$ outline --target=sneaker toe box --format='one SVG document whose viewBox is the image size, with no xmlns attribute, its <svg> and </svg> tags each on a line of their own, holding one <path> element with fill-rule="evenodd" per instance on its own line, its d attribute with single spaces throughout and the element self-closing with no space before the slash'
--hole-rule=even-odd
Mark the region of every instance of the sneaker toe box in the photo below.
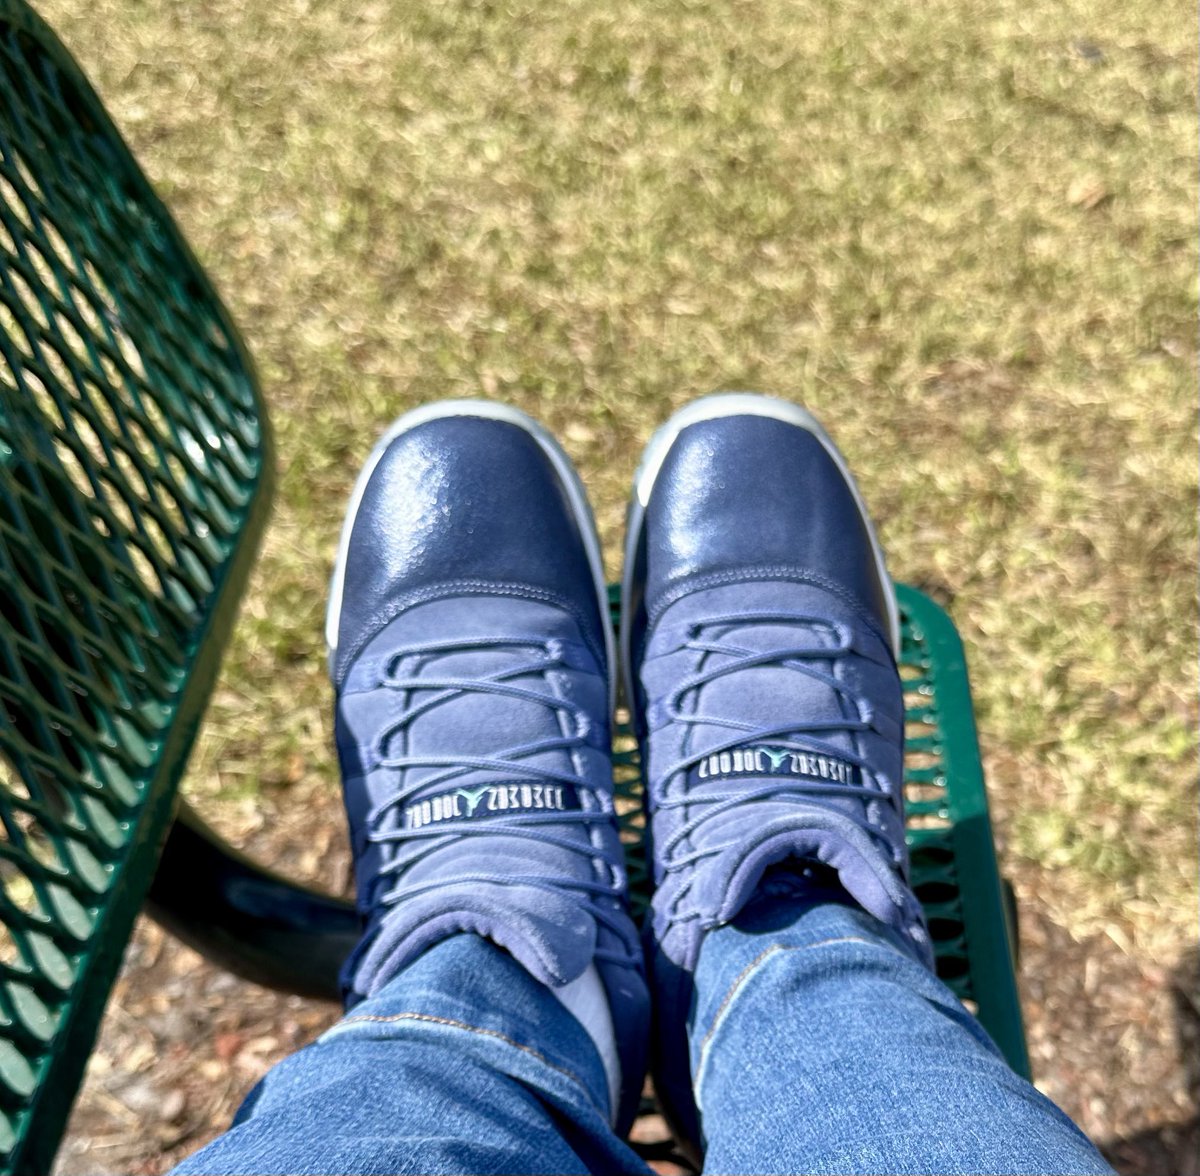
<svg viewBox="0 0 1200 1176">
<path fill-rule="evenodd" d="M 399 434 L 388 443 L 370 473 L 353 510 L 341 560 L 341 595 L 336 614 L 333 667 L 336 679 L 354 653 L 405 607 L 443 592 L 513 592 L 576 604 L 589 635 L 603 649 L 602 629 L 595 605 L 596 588 L 579 521 L 568 491 L 548 455 L 530 433 L 513 423 L 469 416 L 452 416 L 423 423 Z"/>
<path fill-rule="evenodd" d="M 771 570 L 800 574 L 850 595 L 882 628 L 886 625 L 888 587 L 881 582 L 873 549 L 870 525 L 856 501 L 853 485 L 835 457 L 815 434 L 780 419 L 750 415 L 715 418 L 690 425 L 678 435 L 659 471 L 646 510 L 646 600 L 649 605 L 685 582 L 701 577 L 760 577 Z"/>
</svg>

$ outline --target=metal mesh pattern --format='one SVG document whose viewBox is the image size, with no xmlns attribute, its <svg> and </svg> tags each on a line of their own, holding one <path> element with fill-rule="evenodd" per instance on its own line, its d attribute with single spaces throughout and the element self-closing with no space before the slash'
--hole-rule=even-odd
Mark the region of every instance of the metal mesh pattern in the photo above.
<svg viewBox="0 0 1200 1176">
<path fill-rule="evenodd" d="M 913 885 L 924 908 L 935 948 L 938 973 L 951 989 L 973 1009 L 1014 1070 L 1028 1078 L 1030 1070 L 1016 980 L 1016 909 L 999 874 L 962 642 L 948 614 L 915 588 L 897 585 L 903 632 L 901 665 L 906 711 L 905 790 Z"/>
<path fill-rule="evenodd" d="M 167 738 L 260 478 L 262 442 L 254 384 L 216 299 L 91 92 L 46 29 L 11 0 L 0 0 L 0 710 L 0 1158 L 12 1153 L 75 1017 L 97 964 L 112 905 L 124 900 L 131 847 L 148 832 L 146 810 L 167 780 L 163 760 L 173 755 Z M 139 903 L 149 872 L 133 886 Z"/>
<path fill-rule="evenodd" d="M 902 647 L 900 665 L 905 701 L 905 814 L 913 887 L 923 906 L 934 942 L 938 974 L 961 999 L 973 1000 L 975 996 L 966 943 L 960 884 L 955 858 L 949 793 L 950 783 L 943 758 L 943 740 L 939 726 L 944 699 L 937 687 L 937 672 L 922 628 L 914 622 L 910 609 L 902 611 Z M 957 787 L 966 787 L 968 782 L 961 779 Z"/>
</svg>

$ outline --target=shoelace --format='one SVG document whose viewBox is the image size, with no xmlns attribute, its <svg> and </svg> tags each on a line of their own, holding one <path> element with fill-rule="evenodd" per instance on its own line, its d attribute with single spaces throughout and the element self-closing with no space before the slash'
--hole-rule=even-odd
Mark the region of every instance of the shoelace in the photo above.
<svg viewBox="0 0 1200 1176">
<path fill-rule="evenodd" d="M 687 651 L 729 659 L 685 678 L 666 698 L 663 711 L 664 720 L 692 727 L 721 727 L 735 732 L 730 738 L 679 759 L 656 776 L 668 782 L 713 754 L 768 739 L 779 749 L 833 756 L 866 772 L 872 767 L 860 754 L 821 738 L 817 734 L 875 732 L 884 734 L 867 699 L 844 681 L 808 662 L 834 662 L 857 653 L 848 627 L 806 614 L 763 612 L 709 617 L 689 624 L 686 639 L 671 652 Z M 806 723 L 790 720 L 770 727 L 726 716 L 682 711 L 685 696 L 716 680 L 754 667 L 781 666 L 825 684 L 846 702 L 853 717 Z M 666 872 L 675 872 L 734 846 L 734 841 L 685 852 L 678 852 L 704 826 L 727 811 L 751 801 L 792 797 L 854 796 L 866 802 L 892 803 L 887 793 L 869 786 L 791 778 L 779 778 L 748 786 L 744 780 L 734 787 L 703 792 L 677 787 L 675 795 L 663 794 L 657 802 L 660 809 L 688 807 L 698 811 L 658 847 Z M 703 636 L 709 630 L 773 624 L 808 627 L 833 635 L 835 643 L 782 646 L 765 651 Z M 897 851 L 888 835 L 865 818 L 857 823 L 897 861 Z M 694 910 L 674 916 L 677 921 L 700 917 Z M 676 900 L 683 898 L 690 886 L 686 884 Z"/>
<path fill-rule="evenodd" d="M 418 861 L 457 840 L 498 834 L 528 838 L 589 859 L 603 861 L 611 875 L 606 883 L 564 875 L 541 875 L 483 871 L 455 876 L 455 882 L 517 884 L 554 892 L 569 889 L 597 897 L 607 896 L 624 903 L 625 864 L 589 840 L 582 844 L 541 826 L 602 825 L 614 820 L 613 802 L 583 776 L 526 762 L 532 757 L 553 751 L 571 752 L 586 745 L 591 722 L 588 712 L 570 699 L 539 691 L 509 680 L 568 666 L 562 641 L 537 642 L 527 638 L 481 637 L 408 645 L 393 651 L 379 685 L 383 688 L 403 692 L 422 691 L 422 700 L 404 710 L 377 735 L 374 767 L 401 772 L 416 768 L 444 768 L 395 791 L 366 814 L 367 841 L 394 847 L 377 874 L 377 880 L 402 875 Z M 513 745 L 486 757 L 458 754 L 388 755 L 389 744 L 414 721 L 434 708 L 470 693 L 490 694 L 544 705 L 571 729 L 560 737 Z M 447 828 L 387 829 L 381 826 L 388 813 L 456 778 L 475 772 L 494 772 L 506 784 L 526 781 L 565 784 L 599 805 L 593 810 L 507 813 L 490 817 L 480 824 Z M 476 649 L 493 649 L 534 650 L 539 655 L 477 678 L 449 676 L 398 676 L 396 671 L 406 657 L 431 657 Z M 445 878 L 412 885 L 398 884 L 370 898 L 372 910 L 387 909 L 410 897 L 445 886 Z M 591 914 L 622 938 L 628 937 L 617 915 L 592 901 Z M 628 956 L 598 948 L 594 957 L 627 964 Z"/>
</svg>

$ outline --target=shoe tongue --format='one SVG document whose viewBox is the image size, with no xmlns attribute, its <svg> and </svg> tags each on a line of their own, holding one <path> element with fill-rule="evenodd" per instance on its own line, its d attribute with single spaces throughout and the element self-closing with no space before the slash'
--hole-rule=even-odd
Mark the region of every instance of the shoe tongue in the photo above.
<svg viewBox="0 0 1200 1176">
<path fill-rule="evenodd" d="M 578 898 L 528 885 L 456 882 L 407 900 L 388 913 L 364 953 L 353 966 L 354 990 L 361 996 L 370 996 L 427 949 L 455 934 L 476 933 L 505 949 L 540 982 L 558 988 L 579 977 L 591 963 L 596 949 L 597 926 Z"/>
<path fill-rule="evenodd" d="M 767 869 L 789 858 L 825 863 L 842 875 L 842 884 L 875 915 L 902 892 L 898 886 L 881 890 L 877 871 L 870 866 L 880 853 L 858 824 L 862 802 L 856 795 L 839 796 L 839 790 L 863 784 L 863 769 L 848 756 L 784 746 L 769 742 L 754 742 L 707 755 L 689 769 L 688 792 L 692 795 L 738 795 L 753 803 L 738 806 L 725 815 L 720 828 L 721 849 L 712 869 L 702 872 L 703 902 L 722 922 L 732 918 L 750 897 Z M 761 789 L 763 797 L 755 801 L 753 794 Z M 811 789 L 806 799 L 795 794 Z"/>
<path fill-rule="evenodd" d="M 832 844 L 818 844 L 799 830 L 778 829 L 778 837 L 763 837 L 766 830 L 790 814 L 836 810 L 851 820 L 861 815 L 862 801 L 858 796 L 838 793 L 865 783 L 853 732 L 845 726 L 860 719 L 853 697 L 836 686 L 850 670 L 846 663 L 820 656 L 764 662 L 711 678 L 702 688 L 698 711 L 725 720 L 721 723 L 693 725 L 693 746 L 715 749 L 691 765 L 686 785 L 687 795 L 751 797 L 761 789 L 762 799 L 730 809 L 712 829 L 722 848 L 719 869 L 704 872 L 728 899 L 717 905 L 741 904 L 767 867 L 790 856 L 812 857 L 833 852 Z M 711 654 L 705 666 L 706 673 L 754 654 L 782 652 L 781 642 L 796 648 L 818 650 L 836 645 L 839 638 L 827 624 L 795 625 L 789 629 L 752 622 L 735 624 L 713 636 L 713 643 L 728 647 L 732 652 Z M 771 734 L 727 748 L 731 720 Z M 775 800 L 770 794 L 792 785 L 796 791 Z M 747 889 L 745 896 L 727 889 L 734 883 Z M 810 799 L 802 802 L 795 794 L 810 791 Z"/>
<path fill-rule="evenodd" d="M 795 861 L 798 874 L 804 862 L 818 862 L 835 872 L 840 883 L 850 896 L 872 915 L 889 924 L 906 928 L 911 916 L 909 894 L 894 872 L 887 868 L 869 837 L 858 825 L 842 814 L 824 808 L 792 805 L 771 820 L 757 813 L 758 827 L 742 839 L 735 849 L 721 854 L 699 881 L 698 905 L 719 923 L 731 922 L 759 889 L 770 868 L 789 860 Z"/>
<path fill-rule="evenodd" d="M 689 792 L 697 788 L 714 789 L 737 782 L 742 791 L 752 791 L 758 785 L 771 785 L 792 782 L 798 787 L 811 786 L 833 789 L 836 785 L 855 786 L 863 783 L 862 769 L 850 758 L 826 751 L 804 750 L 797 746 L 785 746 L 770 742 L 757 742 L 711 753 L 690 768 L 688 774 Z"/>
<path fill-rule="evenodd" d="M 646 710 L 651 761 L 671 765 L 686 757 L 686 780 L 673 773 L 651 785 L 657 800 L 678 805 L 653 814 L 660 854 L 678 853 L 696 865 L 665 876 L 652 905 L 654 925 L 664 956 L 683 968 L 693 968 L 706 930 L 733 920 L 756 894 L 777 893 L 765 875 L 775 867 L 800 875 L 806 863 L 824 863 L 858 904 L 929 951 L 918 902 L 903 882 L 903 824 L 896 798 L 902 779 L 901 727 L 904 709 L 894 666 L 879 638 L 843 599 L 816 585 L 764 581 L 703 589 L 667 607 L 649 641 L 640 679 L 651 704 Z M 701 683 L 677 694 L 681 676 Z"/>
<path fill-rule="evenodd" d="M 865 783 L 854 732 L 845 728 L 861 719 L 852 694 L 857 685 L 853 660 L 813 656 L 746 667 L 705 684 L 700 711 L 780 734 L 711 753 L 689 768 L 687 790 L 690 795 L 768 793 L 791 784 L 797 792 L 730 809 L 720 821 L 718 852 L 708 868 L 698 875 L 697 905 L 719 922 L 731 921 L 759 889 L 766 871 L 788 860 L 823 863 L 837 873 L 841 886 L 869 913 L 894 926 L 909 926 L 912 915 L 909 893 L 865 829 L 862 797 L 848 791 Z M 711 655 L 708 670 L 755 652 L 768 653 L 780 650 L 781 628 L 753 623 L 732 626 L 715 641 L 747 652 Z M 787 638 L 794 646 L 809 649 L 835 648 L 840 639 L 828 625 L 794 626 Z M 729 740 L 729 727 L 697 725 L 696 742 L 718 748 Z M 803 730 L 787 729 L 801 716 Z M 805 666 L 811 673 L 798 673 L 796 667 Z M 839 691 L 828 679 L 847 687 Z M 811 789 L 806 798 L 795 793 Z"/>
<path fill-rule="evenodd" d="M 914 897 L 862 824 L 862 800 L 855 795 L 839 795 L 839 788 L 863 783 L 862 769 L 850 759 L 831 753 L 796 750 L 769 743 L 751 743 L 707 756 L 689 770 L 688 793 L 749 795 L 761 788 L 765 794 L 760 800 L 736 806 L 725 813 L 719 829 L 719 845 L 705 870 L 697 873 L 694 902 L 705 918 L 716 924 L 730 923 L 764 885 L 764 876 L 782 863 L 793 862 L 798 876 L 806 863 L 820 863 L 836 874 L 840 886 L 871 915 L 924 943 Z M 815 788 L 807 798 L 771 796 L 790 785 L 796 790 Z"/>
<path fill-rule="evenodd" d="M 397 670 L 406 678 L 485 683 L 493 675 L 501 676 L 494 689 L 471 689 L 459 692 L 435 685 L 406 692 L 402 704 L 418 712 L 425 703 L 429 705 L 389 741 L 386 754 L 417 757 L 443 755 L 450 749 L 461 758 L 495 758 L 498 752 L 526 742 L 542 741 L 564 734 L 554 713 L 542 703 L 504 693 L 510 687 L 546 696 L 549 688 L 539 664 L 545 662 L 545 652 L 531 647 L 511 647 L 500 650 L 473 650 L 442 653 L 434 658 L 406 659 Z M 536 767 L 569 773 L 572 768 L 569 753 L 561 749 L 524 757 L 520 762 Z M 454 784 L 468 786 L 497 777 L 496 769 L 473 769 L 455 774 Z M 447 770 L 439 766 L 414 766 L 406 770 L 406 784 L 413 785 Z M 530 672 L 514 676 L 512 671 L 525 665 Z"/>
<path fill-rule="evenodd" d="M 584 788 L 569 781 L 580 778 L 571 748 L 552 745 L 579 733 L 591 746 L 601 737 L 588 724 L 588 710 L 603 703 L 603 681 L 574 675 L 569 687 L 578 711 L 560 710 L 512 691 L 553 698 L 555 691 L 547 673 L 545 644 L 531 640 L 528 644 L 438 650 L 429 654 L 374 657 L 361 685 L 374 688 L 381 678 L 412 683 L 412 688 L 345 690 L 338 706 L 339 741 L 352 748 L 367 746 L 384 761 L 408 761 L 401 770 L 368 762 L 363 795 L 354 814 L 361 827 L 371 806 L 386 806 L 373 831 L 384 834 L 404 829 L 476 834 L 478 825 L 528 813 L 573 812 L 592 806 Z M 487 837 L 488 861 L 482 864 L 472 848 L 464 847 L 455 866 L 461 874 L 507 871 L 518 877 L 541 864 L 546 852 L 521 835 L 497 828 Z M 406 887 L 446 877 L 447 856 L 440 848 L 414 861 L 405 872 Z M 388 633 L 390 649 L 404 642 L 399 619 Z M 587 833 L 580 825 L 561 835 L 586 845 Z M 401 803 L 388 803 L 398 786 L 398 771 L 408 797 Z M 465 639 L 477 636 L 466 624 Z M 545 744 L 551 745 L 531 754 L 529 749 Z M 468 683 L 466 690 L 447 684 Z"/>
<path fill-rule="evenodd" d="M 390 728 L 403 713 L 411 717 L 397 726 L 381 750 L 386 759 L 496 760 L 491 766 L 409 764 L 402 769 L 407 800 L 391 805 L 375 827 L 382 833 L 402 829 L 429 833 L 428 851 L 413 858 L 401 878 L 382 876 L 372 884 L 385 890 L 398 886 L 409 893 L 384 914 L 345 969 L 356 995 L 370 995 L 424 951 L 451 935 L 478 933 L 508 951 L 538 980 L 556 988 L 579 977 L 593 959 L 599 930 L 580 892 L 538 886 L 538 876 L 557 878 L 577 866 L 580 880 L 592 881 L 593 865 L 584 855 L 564 857 L 564 849 L 503 826 L 513 818 L 579 812 L 598 803 L 576 761 L 587 749 L 552 748 L 529 755 L 518 749 L 582 734 L 590 745 L 601 733 L 588 730 L 586 715 L 606 705 L 602 677 L 554 669 L 566 685 L 554 686 L 547 673 L 545 641 L 442 650 L 426 655 L 387 656 L 400 644 L 419 645 L 422 633 L 408 614 L 392 625 L 375 666 L 393 680 L 411 680 L 416 688 L 343 694 L 339 717 L 351 728 L 370 734 Z M 456 618 L 456 636 L 485 638 L 503 630 L 486 615 L 486 600 L 478 613 Z M 397 768 L 371 771 L 366 782 L 371 802 L 379 804 L 395 792 Z M 579 706 L 574 713 L 506 693 L 508 686 L 542 696 L 560 691 Z M 586 825 L 554 825 L 556 839 L 590 845 Z M 455 680 L 484 684 L 484 688 L 461 691 L 437 683 Z M 544 633 L 549 625 L 535 616 L 526 627 Z M 485 684 L 492 675 L 503 675 L 494 690 Z M 530 671 L 515 676 L 510 672 L 525 665 Z"/>
<path fill-rule="evenodd" d="M 853 698 L 830 683 L 830 678 L 852 691 L 857 684 L 843 677 L 852 670 L 848 661 L 826 656 L 785 659 L 741 667 L 730 673 L 714 677 L 703 686 L 701 712 L 727 720 L 736 720 L 763 731 L 784 729 L 778 739 L 788 739 L 787 724 L 799 720 L 811 731 L 799 737 L 801 742 L 815 739 L 835 750 L 854 751 L 853 734 L 843 729 L 846 722 L 857 722 L 860 716 Z M 707 673 L 744 660 L 747 656 L 787 652 L 780 644 L 816 651 L 838 647 L 839 637 L 828 625 L 773 626 L 742 623 L 714 635 L 714 642 L 739 652 L 709 654 L 703 669 Z M 698 727 L 692 731 L 693 745 L 727 743 L 732 733 L 728 726 Z M 824 723 L 830 724 L 826 730 L 813 729 Z"/>
</svg>

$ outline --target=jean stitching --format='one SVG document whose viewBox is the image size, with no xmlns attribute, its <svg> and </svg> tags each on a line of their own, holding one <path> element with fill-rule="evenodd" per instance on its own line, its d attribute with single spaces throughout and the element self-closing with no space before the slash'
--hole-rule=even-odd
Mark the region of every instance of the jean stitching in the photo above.
<svg viewBox="0 0 1200 1176">
<path fill-rule="evenodd" d="M 840 936 L 821 939 L 810 944 L 794 945 L 773 945 L 763 951 L 740 972 L 726 993 L 714 1016 L 711 1024 L 700 1044 L 699 1057 L 693 1080 L 695 1086 L 696 1100 L 699 1106 L 699 1090 L 700 1078 L 711 1042 L 722 1022 L 723 1016 L 746 982 L 771 956 L 785 952 L 792 952 L 848 943 L 858 943 L 869 947 L 882 946 L 860 936 Z"/>
<path fill-rule="evenodd" d="M 537 1050 L 522 1044 L 496 1030 L 486 1029 L 453 1019 L 429 1014 L 411 1013 L 389 1015 L 358 1015 L 345 1018 L 325 1034 L 325 1039 L 346 1026 L 356 1023 L 390 1023 L 404 1021 L 412 1021 L 438 1024 L 498 1040 L 529 1055 L 546 1066 L 565 1077 L 582 1090 L 590 1103 L 606 1117 L 608 1113 L 601 1109 L 585 1083 L 578 1075 L 552 1062 Z"/>
</svg>

